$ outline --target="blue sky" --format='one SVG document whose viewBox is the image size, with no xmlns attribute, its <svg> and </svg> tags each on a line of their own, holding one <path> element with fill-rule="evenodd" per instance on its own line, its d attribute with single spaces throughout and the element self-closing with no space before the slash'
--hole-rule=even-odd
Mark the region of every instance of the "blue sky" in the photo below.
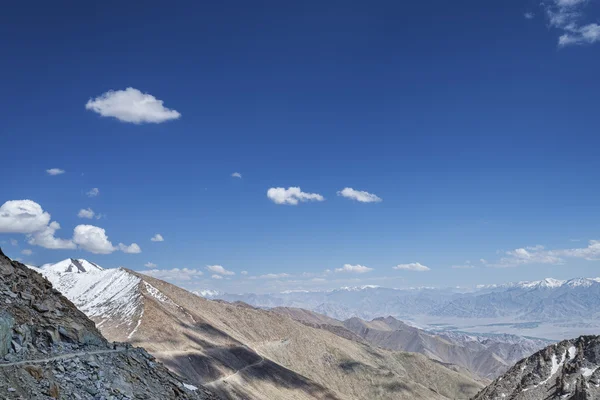
<svg viewBox="0 0 600 400">
<path fill-rule="evenodd" d="M 86 258 L 108 268 L 120 266 L 148 271 L 190 288 L 213 288 L 233 292 L 375 284 L 395 287 L 465 285 L 532 279 L 599 275 L 600 243 L 588 241 L 600 239 L 598 102 L 600 55 L 599 1 L 551 0 L 541 5 L 536 1 L 395 2 L 228 2 L 148 3 L 142 8 L 111 1 L 100 4 L 47 3 L 6 5 L 0 18 L 0 44 L 3 54 L 0 103 L 3 183 L 0 194 L 0 244 L 8 255 L 39 265 L 69 257 Z M 23 209 L 24 203 L 4 203 L 28 198 L 42 209 Z M 279 205 L 295 198 L 289 188 L 300 188 L 304 201 Z M 77 217 L 81 209 L 94 211 L 92 219 Z M 367 196 L 366 192 L 383 201 L 361 202 Z M 65 172 L 53 175 L 46 171 L 55 168 Z M 150 241 L 158 232 L 165 241 Z"/>
</svg>

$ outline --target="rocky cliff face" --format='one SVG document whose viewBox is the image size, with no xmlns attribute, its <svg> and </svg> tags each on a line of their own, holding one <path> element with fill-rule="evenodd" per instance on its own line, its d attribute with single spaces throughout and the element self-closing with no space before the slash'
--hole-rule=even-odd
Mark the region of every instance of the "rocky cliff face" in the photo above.
<svg viewBox="0 0 600 400">
<path fill-rule="evenodd" d="M 91 321 L 39 274 L 19 263 L 10 260 L 0 251 L 0 398 L 7 399 L 162 399 L 216 399 L 205 389 L 187 385 L 178 377 L 167 370 L 143 349 L 121 344 L 109 344 Z"/>
<path fill-rule="evenodd" d="M 566 340 L 554 345 L 550 346 L 519 362 L 502 376 L 497 379 L 476 396 L 474 400 L 503 399 L 526 400 L 549 400 L 553 399 L 576 400 L 583 400 L 600 399 L 600 336 L 583 336 L 576 339 Z"/>
</svg>

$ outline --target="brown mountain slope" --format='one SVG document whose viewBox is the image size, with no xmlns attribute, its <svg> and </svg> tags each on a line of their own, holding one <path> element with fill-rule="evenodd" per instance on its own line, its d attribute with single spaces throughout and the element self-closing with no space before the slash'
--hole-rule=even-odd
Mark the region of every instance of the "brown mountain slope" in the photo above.
<svg viewBox="0 0 600 400">
<path fill-rule="evenodd" d="M 68 300 L 53 288 L 50 282 L 24 265 L 10 260 L 0 251 L 0 399 L 46 399 L 50 398 L 71 399 L 128 398 L 193 399 L 216 399 L 213 395 L 203 389 L 185 385 L 181 379 L 156 362 L 154 358 L 142 349 L 135 349 L 123 344 L 112 345 L 102 336 L 93 323 Z"/>
<path fill-rule="evenodd" d="M 192 382 L 205 385 L 225 398 L 278 399 L 428 399 L 467 398 L 474 394 L 483 386 L 473 380 L 419 355 L 376 349 L 366 344 L 348 340 L 325 330 L 316 329 L 272 312 L 253 308 L 245 304 L 234 304 L 207 300 L 168 283 L 130 271 L 122 270 L 139 280 L 127 297 L 135 300 L 135 309 L 119 314 L 128 318 L 106 318 L 116 314 L 112 304 L 116 301 L 114 297 L 106 298 L 104 304 L 98 304 L 98 296 L 83 296 L 74 300 L 80 308 L 90 310 L 102 331 L 111 339 L 127 340 L 138 345 L 146 346 L 151 353 L 175 371 L 184 375 Z M 87 308 L 77 301 L 94 301 L 94 308 Z M 92 291 L 101 285 L 92 283 Z"/>
<path fill-rule="evenodd" d="M 328 330 L 346 338 L 365 342 L 378 347 L 396 351 L 405 351 L 423 354 L 432 359 L 440 362 L 464 374 L 471 374 L 483 383 L 487 383 L 504 372 L 515 362 L 524 356 L 531 354 L 533 350 L 528 353 L 529 349 L 508 343 L 496 342 L 485 345 L 477 341 L 462 342 L 457 339 L 425 331 L 406 324 L 392 317 L 378 318 L 371 321 L 367 321 L 357 318 L 351 318 L 342 322 L 321 314 L 302 309 L 278 307 L 271 311 L 284 315 L 308 325 Z"/>
</svg>

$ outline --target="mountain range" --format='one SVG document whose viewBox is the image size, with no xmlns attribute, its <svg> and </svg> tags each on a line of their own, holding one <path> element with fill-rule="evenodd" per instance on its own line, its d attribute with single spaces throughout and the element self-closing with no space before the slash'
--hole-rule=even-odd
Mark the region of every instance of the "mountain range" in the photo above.
<svg viewBox="0 0 600 400">
<path fill-rule="evenodd" d="M 339 321 L 326 316 L 302 309 L 280 307 L 271 310 L 312 326 L 331 331 L 341 336 L 365 342 L 378 347 L 396 351 L 405 351 L 423 354 L 429 358 L 445 364 L 459 371 L 465 370 L 485 382 L 498 376 L 519 360 L 552 343 L 546 340 L 527 338 L 511 335 L 474 336 L 456 332 L 443 333 L 426 331 L 406 324 L 390 316 L 377 318 L 371 321 L 367 321 L 354 317 L 344 321 Z"/>
<path fill-rule="evenodd" d="M 432 399 L 467 398 L 476 394 L 484 384 L 464 369 L 432 360 L 421 354 L 390 350 L 370 345 L 368 341 L 340 335 L 333 331 L 311 326 L 274 311 L 255 308 L 247 304 L 208 300 L 171 284 L 125 269 L 104 269 L 86 260 L 67 260 L 33 269 L 43 275 L 61 292 L 90 317 L 109 340 L 124 341 L 146 348 L 153 356 L 197 387 L 203 386 L 225 399 L 353 399 L 368 398 L 391 399 L 415 398 Z"/>
<path fill-rule="evenodd" d="M 340 320 L 356 317 L 367 321 L 384 316 L 390 316 L 424 328 L 450 330 L 466 330 L 472 333 L 513 333 L 559 340 L 572 333 L 595 333 L 600 327 L 600 278 L 581 278 L 566 280 L 547 279 L 538 281 L 513 283 L 500 285 L 481 285 L 471 290 L 455 288 L 441 289 L 429 288 L 395 289 L 370 286 L 321 291 L 290 291 L 268 294 L 232 294 L 201 291 L 197 293 L 211 299 L 220 299 L 232 302 L 240 301 L 262 308 L 287 307 L 307 309 Z"/>
</svg>

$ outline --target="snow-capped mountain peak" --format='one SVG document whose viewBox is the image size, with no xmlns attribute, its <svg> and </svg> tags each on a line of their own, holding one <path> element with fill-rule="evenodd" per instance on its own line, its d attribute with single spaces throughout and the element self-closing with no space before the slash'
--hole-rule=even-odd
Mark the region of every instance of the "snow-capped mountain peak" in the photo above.
<svg viewBox="0 0 600 400">
<path fill-rule="evenodd" d="M 51 263 L 42 265 L 39 269 L 47 273 L 96 273 L 105 270 L 97 264 L 91 262 L 84 259 L 75 259 L 69 258 L 55 263 Z"/>
</svg>

